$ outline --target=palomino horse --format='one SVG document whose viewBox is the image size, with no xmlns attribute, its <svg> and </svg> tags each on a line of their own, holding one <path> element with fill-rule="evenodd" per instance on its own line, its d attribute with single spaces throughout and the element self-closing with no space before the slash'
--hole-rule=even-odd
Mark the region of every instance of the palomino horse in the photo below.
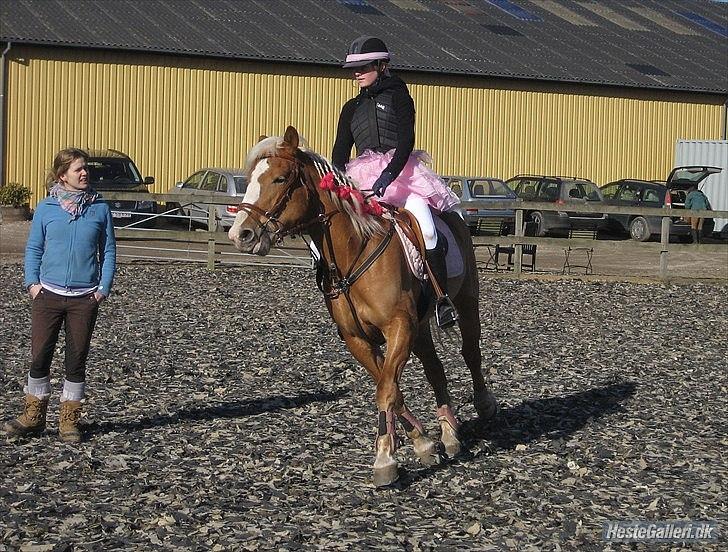
<svg viewBox="0 0 728 552">
<path fill-rule="evenodd" d="M 448 454 L 455 455 L 462 449 L 458 436 L 459 423 L 452 410 L 443 366 L 436 353 L 428 321 L 433 309 L 418 310 L 418 302 L 423 299 L 424 286 L 411 272 L 398 239 L 393 239 L 393 222 L 381 216 L 381 207 L 372 199 L 367 199 L 322 157 L 299 147 L 299 137 L 295 128 L 289 126 L 283 137 L 263 138 L 249 153 L 247 163 L 250 178 L 246 193 L 229 236 L 240 251 L 266 256 L 272 246 L 286 235 L 308 233 L 322 256 L 322 275 L 320 284 L 330 313 L 352 355 L 365 367 L 376 383 L 376 401 L 379 412 L 373 480 L 377 486 L 388 485 L 397 479 L 395 416 L 399 418 L 418 458 L 428 466 L 441 460 L 439 448 L 427 435 L 422 425 L 407 408 L 398 382 L 412 351 L 420 359 L 435 394 L 442 441 Z M 478 304 L 478 279 L 470 234 L 461 218 L 453 213 L 443 213 L 449 225 L 462 255 L 465 267 L 462 276 L 448 280 L 448 290 L 459 315 L 459 326 L 462 336 L 462 354 L 472 376 L 475 408 L 482 419 L 492 419 L 497 408 L 495 399 L 486 384 L 481 370 L 480 331 Z M 386 354 L 379 348 L 386 343 Z"/>
</svg>

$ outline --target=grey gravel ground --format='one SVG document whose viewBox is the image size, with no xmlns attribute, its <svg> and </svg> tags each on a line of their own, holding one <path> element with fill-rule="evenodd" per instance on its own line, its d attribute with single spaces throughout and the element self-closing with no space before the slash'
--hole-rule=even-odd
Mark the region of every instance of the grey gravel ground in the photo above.
<svg viewBox="0 0 728 552">
<path fill-rule="evenodd" d="M 483 275 L 481 306 L 484 359 L 503 410 L 493 425 L 482 425 L 474 415 L 468 373 L 455 351 L 446 352 L 452 392 L 464 424 L 467 453 L 433 468 L 419 466 L 409 445 L 400 449 L 401 481 L 393 488 L 377 490 L 370 484 L 376 416 L 371 381 L 340 343 L 309 272 L 303 270 L 223 269 L 210 273 L 203 268 L 174 265 L 122 265 L 113 296 L 102 308 L 89 360 L 87 414 L 89 441 L 74 447 L 57 440 L 57 392 L 53 397 L 47 433 L 31 441 L 0 440 L 0 551 L 9 550 L 593 550 L 619 548 L 601 540 L 601 522 L 614 519 L 717 520 L 726 535 L 726 462 L 728 393 L 726 328 L 728 287 L 494 280 Z M 18 413 L 29 352 L 29 301 L 21 290 L 21 264 L 0 264 L 0 388 L 5 419 Z M 412 410 L 436 433 L 433 396 L 415 360 L 404 373 L 403 388 Z M 61 382 L 61 342 L 53 368 L 56 391 Z M 725 549 L 723 544 L 673 544 L 673 548 Z"/>
</svg>

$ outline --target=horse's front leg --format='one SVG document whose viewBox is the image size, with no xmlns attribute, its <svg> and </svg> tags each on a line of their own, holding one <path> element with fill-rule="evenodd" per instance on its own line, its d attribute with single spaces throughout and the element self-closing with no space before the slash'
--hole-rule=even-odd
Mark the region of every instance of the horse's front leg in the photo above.
<svg viewBox="0 0 728 552">
<path fill-rule="evenodd" d="M 398 442 L 395 425 L 394 407 L 388 408 L 379 406 L 377 439 L 375 444 L 376 456 L 374 467 L 374 481 L 376 486 L 387 486 L 398 479 L 398 466 L 395 455 Z M 378 346 L 374 345 L 367 340 L 357 335 L 348 335 L 344 337 L 348 348 L 357 361 L 362 364 L 372 377 L 377 387 L 377 396 L 379 396 L 380 385 L 383 378 L 385 361 Z"/>
</svg>

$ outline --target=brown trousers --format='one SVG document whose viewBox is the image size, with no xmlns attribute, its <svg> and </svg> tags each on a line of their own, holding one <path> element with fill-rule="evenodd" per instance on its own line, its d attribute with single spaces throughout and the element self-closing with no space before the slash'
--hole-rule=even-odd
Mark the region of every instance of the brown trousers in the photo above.
<svg viewBox="0 0 728 552">
<path fill-rule="evenodd" d="M 704 220 L 703 218 L 693 217 L 688 217 L 687 220 L 691 226 L 692 229 L 702 231 L 703 224 Z"/>
<path fill-rule="evenodd" d="M 48 376 L 61 325 L 65 327 L 65 377 L 69 382 L 79 383 L 85 381 L 85 367 L 90 345 L 91 338 L 97 317 L 99 305 L 93 294 L 77 297 L 65 297 L 41 288 L 32 303 L 32 342 L 30 377 L 41 378 Z"/>
</svg>

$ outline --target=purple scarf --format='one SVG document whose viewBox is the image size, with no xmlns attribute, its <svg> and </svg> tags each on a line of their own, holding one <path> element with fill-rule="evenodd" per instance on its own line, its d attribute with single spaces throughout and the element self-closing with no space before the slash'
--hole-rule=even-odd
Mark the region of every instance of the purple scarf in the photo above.
<svg viewBox="0 0 728 552">
<path fill-rule="evenodd" d="M 60 183 L 56 182 L 50 191 L 50 196 L 57 198 L 62 209 L 71 215 L 72 220 L 81 215 L 86 206 L 94 202 L 99 196 L 92 188 L 85 191 L 67 191 Z"/>
</svg>

